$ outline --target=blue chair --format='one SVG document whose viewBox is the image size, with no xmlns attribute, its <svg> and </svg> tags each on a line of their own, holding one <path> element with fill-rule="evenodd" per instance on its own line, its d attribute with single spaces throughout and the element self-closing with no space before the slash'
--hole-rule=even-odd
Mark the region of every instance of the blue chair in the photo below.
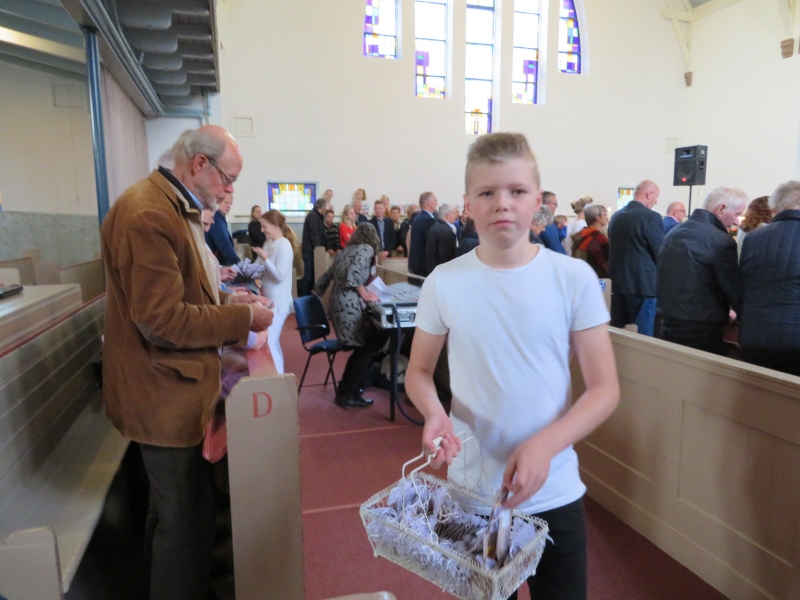
<svg viewBox="0 0 800 600">
<path fill-rule="evenodd" d="M 328 377 L 332 380 L 335 392 L 339 393 L 333 369 L 333 364 L 336 354 L 341 351 L 351 350 L 351 348 L 340 345 L 336 339 L 328 340 L 327 336 L 332 333 L 321 299 L 313 294 L 296 298 L 294 303 L 297 325 L 303 347 L 309 354 L 308 358 L 298 389 L 298 395 L 302 387 L 312 356 L 322 353 L 326 354 L 329 366 L 324 385 L 328 384 Z M 309 346 L 312 342 L 320 339 L 324 340 Z"/>
</svg>

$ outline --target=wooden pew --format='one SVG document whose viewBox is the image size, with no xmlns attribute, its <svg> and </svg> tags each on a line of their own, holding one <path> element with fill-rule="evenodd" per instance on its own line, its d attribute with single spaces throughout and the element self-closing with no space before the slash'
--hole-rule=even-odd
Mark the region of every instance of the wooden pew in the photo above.
<svg viewBox="0 0 800 600">
<path fill-rule="evenodd" d="M 96 386 L 92 363 L 99 353 L 105 302 L 104 297 L 85 305 L 35 337 L 0 355 L 0 440 L 5 441 L 0 448 L 0 542 L 0 590 L 16 600 L 60 600 L 69 587 L 101 513 L 107 492 L 128 445 L 104 415 L 101 398 Z"/>
<path fill-rule="evenodd" d="M 80 285 L 83 302 L 87 302 L 105 293 L 105 277 L 103 261 L 98 259 L 63 268 L 59 268 L 56 263 L 48 262 L 40 262 L 35 267 L 35 276 L 37 285 L 48 284 L 61 284 L 74 283 Z"/>
<path fill-rule="evenodd" d="M 0 269 L 17 269 L 19 272 L 20 284 L 24 286 L 33 285 L 37 282 L 35 281 L 34 262 L 31 257 L 23 257 L 4 261 L 0 261 Z"/>
<path fill-rule="evenodd" d="M 730 599 L 800 599 L 800 526 L 797 519 L 800 505 L 800 378 L 610 327 L 622 391 L 620 405 L 608 421 L 578 446 L 582 476 L 591 496 Z M 573 364 L 573 391 L 576 398 L 585 390 L 579 369 Z"/>
</svg>

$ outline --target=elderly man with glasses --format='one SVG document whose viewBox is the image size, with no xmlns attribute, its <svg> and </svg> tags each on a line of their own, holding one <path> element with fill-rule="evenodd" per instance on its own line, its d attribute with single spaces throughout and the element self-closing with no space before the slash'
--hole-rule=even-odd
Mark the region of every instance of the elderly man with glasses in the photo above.
<svg viewBox="0 0 800 600">
<path fill-rule="evenodd" d="M 250 294 L 228 295 L 215 286 L 217 265 L 204 248 L 202 209 L 212 211 L 233 192 L 233 184 L 244 163 L 237 144 L 226 130 L 212 125 L 183 133 L 170 151 L 175 164 L 172 170 L 163 166 L 125 191 L 113 205 L 102 225 L 101 234 L 107 291 L 103 357 L 103 397 L 106 414 L 125 438 L 138 442 L 150 486 L 150 506 L 146 539 L 151 546 L 150 600 L 194 600 L 207 598 L 209 569 L 215 530 L 215 512 L 210 464 L 201 456 L 205 429 L 216 408 L 220 386 L 220 346 L 247 343 L 249 331 L 265 331 L 272 322 L 273 313 L 263 305 L 265 299 Z"/>
<path fill-rule="evenodd" d="M 538 236 L 539 239 L 545 247 L 553 251 L 566 255 L 566 251 L 559 238 L 558 229 L 555 222 L 550 222 Z M 558 201 L 555 193 L 545 190 L 542 194 L 542 204 L 550 210 L 553 215 L 555 215 L 558 207 Z"/>
</svg>

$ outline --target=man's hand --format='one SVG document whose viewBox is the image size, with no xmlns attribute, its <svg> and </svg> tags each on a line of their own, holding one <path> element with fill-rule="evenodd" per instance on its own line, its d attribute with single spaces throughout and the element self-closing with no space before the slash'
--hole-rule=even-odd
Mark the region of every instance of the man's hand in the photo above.
<svg viewBox="0 0 800 600">
<path fill-rule="evenodd" d="M 386 258 L 388 257 L 390 253 L 387 251 L 382 251 L 380 254 L 382 258 Z"/>
<path fill-rule="evenodd" d="M 250 330 L 257 332 L 264 331 L 273 323 L 273 312 L 257 303 L 251 305 L 252 313 L 252 320 Z"/>
<path fill-rule="evenodd" d="M 542 445 L 539 435 L 535 434 L 526 441 L 519 445 L 509 460 L 503 479 L 503 487 L 507 489 L 513 494 L 504 504 L 504 508 L 513 509 L 528 499 L 540 489 L 547 479 L 553 455 Z"/>
<path fill-rule="evenodd" d="M 334 256 L 336 254 L 334 250 L 330 249 L 326 251 L 329 256 Z"/>
<path fill-rule="evenodd" d="M 431 463 L 434 468 L 438 469 L 444 464 L 450 465 L 461 449 L 462 443 L 460 439 L 454 434 L 452 422 L 443 410 L 441 412 L 426 418 L 422 437 L 423 447 L 432 455 L 436 450 L 434 443 L 435 438 L 442 437 L 441 447 Z"/>
<path fill-rule="evenodd" d="M 229 266 L 224 267 L 220 267 L 220 277 L 222 282 L 229 282 L 234 280 L 238 274 L 237 270 Z"/>
<path fill-rule="evenodd" d="M 241 303 L 252 304 L 258 304 L 268 308 L 272 308 L 273 304 L 272 300 L 264 296 L 257 295 L 249 292 L 239 291 L 235 291 L 229 298 L 228 302 L 231 304 Z"/>
</svg>

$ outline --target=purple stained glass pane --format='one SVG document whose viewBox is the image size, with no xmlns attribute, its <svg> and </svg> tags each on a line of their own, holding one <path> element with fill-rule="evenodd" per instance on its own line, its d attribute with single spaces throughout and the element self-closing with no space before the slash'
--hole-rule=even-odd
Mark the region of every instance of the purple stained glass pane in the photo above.
<svg viewBox="0 0 800 600">
<path fill-rule="evenodd" d="M 416 58 L 416 66 L 429 67 L 429 52 L 417 50 L 415 54 Z"/>
<path fill-rule="evenodd" d="M 523 60 L 523 73 L 526 75 L 531 75 L 536 76 L 537 68 L 537 61 L 531 60 Z"/>
<path fill-rule="evenodd" d="M 579 24 L 577 14 L 575 9 L 574 0 L 561 0 L 559 15 L 559 71 L 566 73 L 574 73 L 576 74 L 581 72 L 581 52 Z"/>
</svg>

